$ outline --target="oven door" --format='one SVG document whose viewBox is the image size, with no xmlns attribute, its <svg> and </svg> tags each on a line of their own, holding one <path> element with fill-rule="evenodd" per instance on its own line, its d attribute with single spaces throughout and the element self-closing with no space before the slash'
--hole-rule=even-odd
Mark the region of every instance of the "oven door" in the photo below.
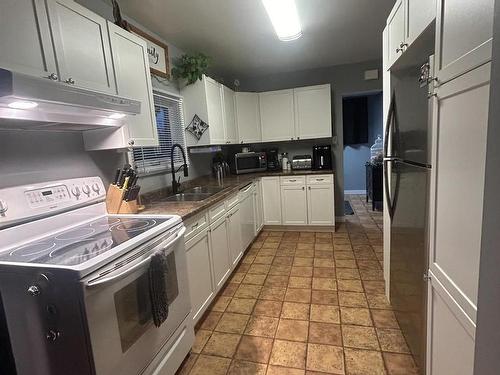
<svg viewBox="0 0 500 375">
<path fill-rule="evenodd" d="M 84 282 L 85 307 L 96 374 L 103 375 L 113 374 L 128 375 L 138 375 L 148 365 L 189 313 L 190 307 L 184 239 L 185 226 L 180 225 L 163 236 L 129 253 L 109 266 L 85 278 Z M 167 255 L 168 265 L 166 274 L 167 294 L 169 302 L 169 311 L 167 319 L 159 328 L 154 325 L 152 316 L 148 274 L 150 259 L 153 254 L 161 250 Z"/>
</svg>

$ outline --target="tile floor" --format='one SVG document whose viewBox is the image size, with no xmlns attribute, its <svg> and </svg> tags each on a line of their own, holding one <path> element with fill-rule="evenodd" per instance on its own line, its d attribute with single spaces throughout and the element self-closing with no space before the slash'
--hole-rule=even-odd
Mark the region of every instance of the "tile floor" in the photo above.
<svg viewBox="0 0 500 375">
<path fill-rule="evenodd" d="M 338 224 L 336 233 L 286 232 L 263 231 L 249 249 L 238 267 L 198 325 L 194 347 L 177 374 L 195 375 L 243 374 L 250 375 L 309 375 L 332 374 L 367 375 L 375 374 L 404 375 L 418 374 L 394 315 L 385 297 L 382 267 L 382 214 L 368 209 L 362 196 L 348 196 L 356 214 L 345 218 L 346 222 Z"/>
</svg>

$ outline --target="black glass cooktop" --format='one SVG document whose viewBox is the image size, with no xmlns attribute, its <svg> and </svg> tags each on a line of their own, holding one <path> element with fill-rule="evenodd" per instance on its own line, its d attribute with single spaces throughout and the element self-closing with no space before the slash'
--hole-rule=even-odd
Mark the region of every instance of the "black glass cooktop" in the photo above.
<svg viewBox="0 0 500 375">
<path fill-rule="evenodd" d="M 146 218 L 103 217 L 99 219 L 74 227 L 47 238 L 16 247 L 0 253 L 0 261 L 30 263 L 51 264 L 73 266 L 83 263 L 120 245 L 170 219 L 168 218 Z"/>
</svg>

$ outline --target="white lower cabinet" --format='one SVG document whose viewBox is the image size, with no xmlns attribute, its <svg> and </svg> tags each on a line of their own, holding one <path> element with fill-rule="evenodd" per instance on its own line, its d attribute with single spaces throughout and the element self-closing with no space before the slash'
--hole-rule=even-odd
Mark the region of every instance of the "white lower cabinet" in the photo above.
<svg viewBox="0 0 500 375">
<path fill-rule="evenodd" d="M 262 191 L 262 181 L 260 178 L 256 183 L 256 187 L 254 195 L 255 218 L 255 235 L 263 228 L 264 224 L 263 212 Z"/>
<path fill-rule="evenodd" d="M 190 288 L 190 293 L 192 313 L 191 315 L 194 323 L 196 323 L 205 311 L 215 294 L 215 288 L 213 282 L 211 265 L 209 237 L 207 228 L 197 234 L 186 242 L 186 247 L 188 270 L 188 277 Z"/>
<path fill-rule="evenodd" d="M 307 198 L 305 189 L 305 185 L 285 185 L 281 187 L 281 201 L 282 223 L 284 225 L 305 225 L 308 223 L 307 210 Z"/>
<path fill-rule="evenodd" d="M 230 273 L 231 269 L 231 265 L 229 249 L 227 221 L 225 216 L 210 225 L 210 247 L 212 259 L 213 276 L 214 280 L 215 289 L 219 290 L 226 280 Z"/>
<path fill-rule="evenodd" d="M 263 217 L 264 225 L 281 225 L 281 204 L 280 181 L 279 177 L 264 177 L 261 179 L 262 187 Z"/>
<path fill-rule="evenodd" d="M 238 203 L 235 207 L 230 210 L 227 217 L 228 223 L 228 236 L 230 253 L 231 259 L 231 263 L 232 267 L 236 266 L 243 254 L 243 249 L 241 227 L 241 213 L 240 208 Z"/>
<path fill-rule="evenodd" d="M 308 185 L 307 190 L 307 201 L 308 223 L 311 225 L 334 225 L 334 221 L 335 217 L 334 212 L 334 203 L 333 184 L 320 184 L 316 185 Z"/>
</svg>

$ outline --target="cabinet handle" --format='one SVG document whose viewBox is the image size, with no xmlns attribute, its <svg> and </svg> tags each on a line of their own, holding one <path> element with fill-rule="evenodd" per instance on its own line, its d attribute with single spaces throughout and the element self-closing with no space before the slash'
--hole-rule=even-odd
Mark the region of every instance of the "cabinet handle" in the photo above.
<svg viewBox="0 0 500 375">
<path fill-rule="evenodd" d="M 322 181 L 325 179 L 323 178 L 316 178 L 316 181 Z"/>
<path fill-rule="evenodd" d="M 199 223 L 197 223 L 193 225 L 192 224 L 191 229 L 196 229 L 199 225 Z"/>
<path fill-rule="evenodd" d="M 290 179 L 289 182 L 295 182 L 298 180 L 294 179 Z"/>
<path fill-rule="evenodd" d="M 127 143 L 131 146 L 133 146 L 135 143 L 135 141 L 133 140 L 131 140 Z"/>
<path fill-rule="evenodd" d="M 58 80 L 58 75 L 56 73 L 52 73 L 48 76 L 47 77 L 47 78 L 54 81 Z"/>
<path fill-rule="evenodd" d="M 308 190 L 311 190 L 311 187 L 309 185 Z"/>
<path fill-rule="evenodd" d="M 292 140 L 295 138 L 291 137 L 291 141 Z"/>
<path fill-rule="evenodd" d="M 305 187 L 303 185 L 302 190 L 305 190 Z"/>
<path fill-rule="evenodd" d="M 75 82 L 71 77 L 69 78 L 65 81 L 65 82 L 72 85 L 76 83 Z"/>
<path fill-rule="evenodd" d="M 401 42 L 400 47 L 401 49 L 406 48 L 408 47 L 408 43 Z"/>
</svg>

